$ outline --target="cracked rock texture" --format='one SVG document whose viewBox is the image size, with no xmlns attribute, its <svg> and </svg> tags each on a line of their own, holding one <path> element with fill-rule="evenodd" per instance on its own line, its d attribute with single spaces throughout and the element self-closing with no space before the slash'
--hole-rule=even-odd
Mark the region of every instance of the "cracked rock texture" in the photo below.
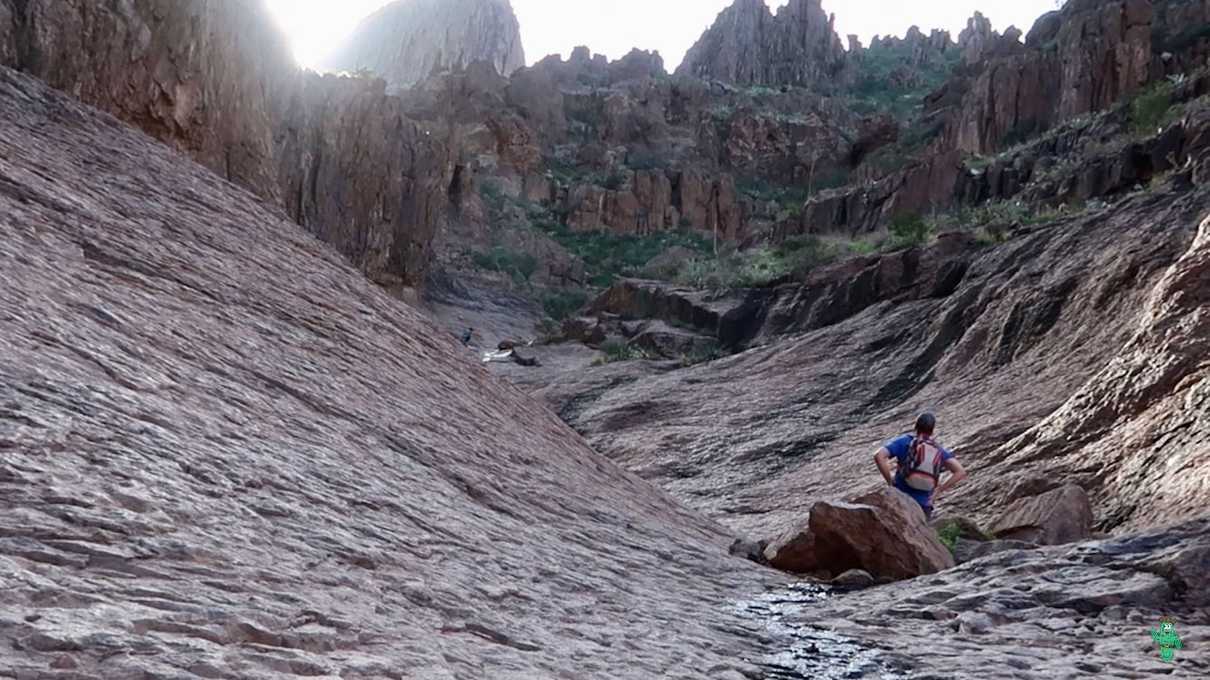
<svg viewBox="0 0 1210 680">
<path fill-rule="evenodd" d="M 427 77 L 436 70 L 463 68 L 478 60 L 490 63 L 500 75 L 507 76 L 526 65 L 518 21 L 508 0 L 397 0 L 365 18 L 337 51 L 324 64 L 332 70 L 353 72 L 365 69 L 380 75 L 394 85 L 408 87 Z"/>
<path fill-rule="evenodd" d="M 729 605 L 777 577 L 726 555 L 731 536 L 595 453 L 555 416 L 465 359 L 454 339 L 379 290 L 322 244 L 233 186 L 151 139 L 19 73 L 0 67 L 0 594 L 0 678 L 281 678 L 297 676 L 357 678 L 733 678 L 755 672 L 745 660 L 760 653 L 757 631 Z"/>
</svg>

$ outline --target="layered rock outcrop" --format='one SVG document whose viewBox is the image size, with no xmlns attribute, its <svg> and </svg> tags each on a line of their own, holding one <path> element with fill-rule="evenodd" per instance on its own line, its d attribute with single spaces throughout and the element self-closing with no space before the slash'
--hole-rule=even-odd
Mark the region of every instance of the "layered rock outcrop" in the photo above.
<svg viewBox="0 0 1210 680">
<path fill-rule="evenodd" d="M 478 60 L 491 64 L 498 73 L 507 76 L 526 65 L 519 24 L 508 0 L 397 0 L 367 17 L 324 64 L 329 70 L 354 72 L 368 69 L 394 85 L 404 87 L 413 85 L 436 71 L 463 68 Z"/>
<path fill-rule="evenodd" d="M 825 13 L 819 0 L 792 0 L 773 14 L 764 0 L 737 0 L 721 13 L 714 23 L 688 52 L 676 74 L 747 85 L 784 86 L 811 86 L 828 82 L 842 71 L 845 61 L 844 48 L 834 29 L 834 18 Z"/>
<path fill-rule="evenodd" d="M 725 553 L 732 537 L 596 454 L 552 414 L 486 374 L 449 335 L 372 285 L 325 246 L 255 199 L 162 145 L 22 74 L 0 67 L 0 419 L 0 592 L 0 674 L 18 677 L 221 677 L 320 676 L 356 678 L 553 677 L 660 677 L 670 668 L 709 669 L 718 677 L 759 677 L 759 627 L 734 608 L 736 598 L 754 597 L 773 576 Z"/>
<path fill-rule="evenodd" d="M 185 152 L 221 176 L 282 207 L 295 220 L 330 243 L 375 280 L 398 292 L 421 285 L 428 265 L 431 238 L 445 216 L 440 196 L 449 183 L 448 152 L 430 141 L 403 116 L 400 104 L 370 80 L 323 78 L 301 72 L 293 63 L 286 45 L 259 2 L 152 0 L 107 4 L 52 0 L 0 1 L 11 20 L 0 24 L 13 34 L 0 42 L 0 60 L 137 126 L 159 140 Z"/>
<path fill-rule="evenodd" d="M 1142 0 L 1072 0 L 1059 13 L 1042 16 L 1030 32 L 1024 48 L 1016 48 L 1016 54 L 983 61 L 974 77 L 960 76 L 933 97 L 934 104 L 952 101 L 951 121 L 946 132 L 946 148 L 976 153 L 999 151 L 1007 142 L 1020 140 L 1081 114 L 1102 110 L 1143 87 L 1151 79 L 1153 3 Z M 967 37 L 967 52 L 987 55 L 989 42 L 998 42 L 1013 50 L 1021 34 L 1011 31 L 999 38 L 987 34 L 988 27 L 975 19 Z"/>
<path fill-rule="evenodd" d="M 1204 367 L 1196 358 L 1204 334 L 1198 325 L 1206 307 L 1197 276 L 1201 245 L 1193 239 L 1210 206 L 1206 188 L 1175 182 L 1083 214 L 1023 228 L 1002 247 L 979 249 L 964 245 L 954 257 L 921 253 L 819 273 L 822 280 L 786 287 L 759 327 L 785 329 L 793 335 L 767 338 L 768 344 L 711 364 L 627 381 L 624 388 L 603 387 L 589 376 L 577 379 L 590 393 L 557 387 L 536 390 L 603 451 L 731 525 L 757 536 L 768 536 L 799 521 L 814 500 L 846 496 L 879 480 L 871 463 L 859 463 L 888 438 L 908 427 L 917 410 L 936 409 L 943 424 L 942 441 L 959 455 L 973 477 L 939 505 L 990 526 L 1008 505 L 1010 472 L 1033 469 L 1087 488 L 1097 530 L 1145 527 L 1193 517 L 1210 501 L 1200 480 L 1206 463 L 1195 453 L 1208 422 L 1200 408 Z M 1162 494 L 1164 503 L 1149 503 L 1149 494 Z"/>
</svg>

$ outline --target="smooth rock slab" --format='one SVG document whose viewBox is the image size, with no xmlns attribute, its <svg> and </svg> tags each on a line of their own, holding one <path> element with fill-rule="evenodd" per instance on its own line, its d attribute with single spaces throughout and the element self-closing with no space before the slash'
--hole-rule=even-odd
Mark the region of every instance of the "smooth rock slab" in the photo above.
<svg viewBox="0 0 1210 680">
<path fill-rule="evenodd" d="M 691 677 L 762 655 L 761 626 L 732 605 L 781 580 L 776 573 L 726 555 L 732 535 L 593 451 L 549 410 L 493 377 L 447 332 L 383 292 L 333 250 L 248 194 L 159 143 L 22 75 L 0 67 L 0 506 L 0 675 L 27 678 L 267 678 L 297 675 L 351 678 L 609 678 Z"/>
</svg>

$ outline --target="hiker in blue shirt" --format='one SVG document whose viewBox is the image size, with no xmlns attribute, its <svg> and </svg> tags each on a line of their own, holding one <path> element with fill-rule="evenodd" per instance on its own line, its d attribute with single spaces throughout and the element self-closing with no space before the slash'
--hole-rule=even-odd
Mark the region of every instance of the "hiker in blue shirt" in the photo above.
<svg viewBox="0 0 1210 680">
<path fill-rule="evenodd" d="M 967 475 L 964 469 L 951 452 L 945 449 L 933 439 L 936 422 L 935 416 L 926 412 L 917 419 L 914 433 L 905 434 L 893 439 L 875 453 L 875 463 L 888 484 L 907 494 L 919 503 L 927 518 L 931 519 L 934 501 L 942 494 L 965 479 Z M 941 476 L 945 470 L 951 474 L 945 482 L 941 484 Z M 890 461 L 893 457 L 897 463 L 897 470 L 892 473 Z"/>
</svg>

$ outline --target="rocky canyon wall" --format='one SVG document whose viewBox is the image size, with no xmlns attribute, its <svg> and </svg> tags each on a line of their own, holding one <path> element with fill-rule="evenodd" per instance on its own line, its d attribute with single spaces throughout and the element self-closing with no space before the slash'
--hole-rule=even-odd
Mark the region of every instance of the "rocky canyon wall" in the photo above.
<svg viewBox="0 0 1210 680">
<path fill-rule="evenodd" d="M 430 143 L 403 115 L 398 101 L 371 80 L 324 78 L 303 72 L 293 63 L 288 47 L 259 2 L 218 0 L 137 0 L 100 5 L 86 0 L 0 0 L 0 60 L 138 127 L 155 138 L 187 154 L 225 178 L 282 207 L 294 220 L 332 245 L 375 280 L 399 292 L 423 281 L 431 237 L 444 214 L 440 198 L 447 183 L 446 154 L 439 144 Z"/>
<path fill-rule="evenodd" d="M 508 0 L 400 0 L 389 5 L 363 20 L 355 31 L 325 64 L 329 69 L 349 71 L 370 70 L 397 86 L 409 86 L 427 77 L 435 70 L 465 67 L 476 61 L 484 61 L 493 65 L 498 73 L 506 76 L 526 65 L 519 24 Z"/>
<path fill-rule="evenodd" d="M 298 77 L 283 38 L 274 31 L 259 2 L 133 0 L 102 5 L 88 0 L 0 0 L 0 18 L 7 13 L 12 31 L 8 49 L 0 47 L 4 62 L 144 130 L 155 138 L 185 152 L 210 169 L 268 199 L 277 197 L 273 143 L 274 106 L 281 90 L 291 88 Z"/>
<path fill-rule="evenodd" d="M 1041 16 L 1026 37 L 1024 50 L 1017 46 L 1018 33 L 1011 32 L 1000 38 L 1000 53 L 974 66 L 974 76 L 958 76 L 932 97 L 934 103 L 951 103 L 944 147 L 974 153 L 989 153 L 1079 115 L 1101 110 L 1142 88 L 1150 79 L 1152 60 L 1153 4 L 1148 0 L 1072 0 L 1062 10 Z"/>
<path fill-rule="evenodd" d="M 773 14 L 764 0 L 737 0 L 734 4 L 723 11 L 715 22 L 689 51 L 677 71 L 677 75 L 698 77 L 748 85 L 778 86 L 783 85 L 808 86 L 827 82 L 843 69 L 846 54 L 834 28 L 834 18 L 825 13 L 819 0 L 793 0 Z"/>
</svg>

